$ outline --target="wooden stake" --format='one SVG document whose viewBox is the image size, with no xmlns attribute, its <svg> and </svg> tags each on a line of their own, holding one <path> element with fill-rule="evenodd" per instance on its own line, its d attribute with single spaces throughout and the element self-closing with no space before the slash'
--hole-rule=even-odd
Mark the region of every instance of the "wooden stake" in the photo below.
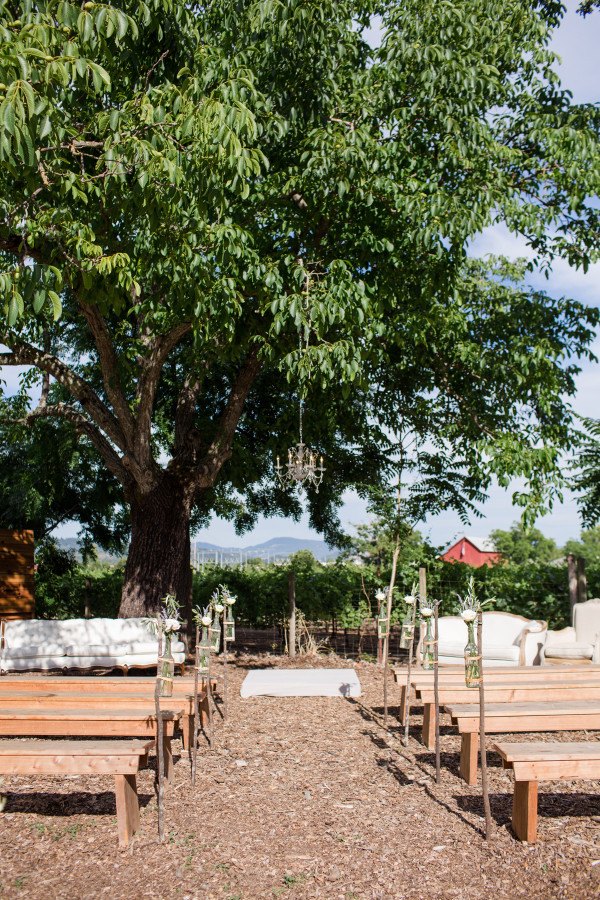
<svg viewBox="0 0 600 900">
<path fill-rule="evenodd" d="M 288 583 L 289 587 L 289 608 L 288 631 L 288 652 L 290 657 L 295 657 L 296 653 L 296 614 L 295 591 L 295 573 L 290 570 Z"/>
<path fill-rule="evenodd" d="M 414 636 L 416 613 L 416 601 L 413 605 L 412 620 L 411 625 L 412 631 L 408 655 L 407 684 L 405 699 L 405 725 L 404 746 L 408 746 L 409 738 L 410 697 L 410 691 L 411 687 L 410 683 L 414 642 Z"/>
<path fill-rule="evenodd" d="M 387 727 L 388 704 L 387 699 L 388 693 L 387 689 L 388 685 L 388 658 L 389 652 L 391 611 L 393 592 L 400 549 L 400 538 L 397 533 L 392 565 L 392 569 L 387 598 L 386 613 L 386 628 L 387 634 L 383 641 L 383 647 L 382 658 L 384 669 L 384 713 L 383 726 Z"/>
<path fill-rule="evenodd" d="M 211 679 L 211 664 L 212 656 L 210 651 L 208 655 L 207 678 L 206 682 L 207 700 L 209 731 L 208 739 L 209 741 L 209 749 L 213 749 L 213 702 Z"/>
<path fill-rule="evenodd" d="M 199 656 L 200 630 L 198 625 L 196 625 L 195 634 L 195 661 L 194 684 L 194 718 L 193 741 L 193 746 L 191 749 L 192 760 L 191 775 L 191 785 L 195 787 L 197 764 L 198 734 L 199 730 L 198 698 L 199 662 Z"/>
<path fill-rule="evenodd" d="M 227 717 L 227 648 L 226 633 L 225 618 L 227 605 L 224 603 L 223 616 L 223 627 L 222 631 L 223 645 L 223 707 L 224 712 L 223 716 L 226 721 Z"/>
<path fill-rule="evenodd" d="M 569 593 L 571 615 L 570 623 L 572 626 L 573 620 L 573 610 L 574 606 L 578 601 L 578 582 L 576 568 L 575 556 L 571 553 L 567 555 L 568 571 Z"/>
<path fill-rule="evenodd" d="M 162 682 L 162 676 L 160 667 L 160 663 L 158 663 L 157 675 L 155 689 L 155 707 L 157 734 L 156 739 L 157 771 L 158 784 L 157 789 L 158 815 L 158 826 L 159 840 L 164 842 L 164 761 L 163 730 L 162 711 L 160 705 L 160 690 Z M 158 652 L 159 660 L 163 655 L 163 640 L 162 625 L 159 625 L 158 642 Z"/>
<path fill-rule="evenodd" d="M 439 601 L 434 602 L 434 700 L 435 722 L 435 753 L 436 775 L 436 782 L 439 786 L 441 782 L 440 738 L 440 723 L 439 700 L 439 673 L 438 650 L 439 633 L 438 610 Z"/>
<path fill-rule="evenodd" d="M 479 609 L 477 624 L 477 642 L 480 668 L 479 677 L 479 724 L 480 746 L 480 758 L 482 785 L 482 790 L 485 819 L 485 840 L 490 841 L 492 837 L 492 823 L 489 797 L 487 763 L 485 736 L 485 707 L 483 665 L 482 638 L 482 611 Z"/>
<path fill-rule="evenodd" d="M 587 601 L 587 589 L 586 566 L 586 560 L 582 557 L 577 557 L 576 561 L 577 573 L 577 602 L 581 603 Z"/>
</svg>

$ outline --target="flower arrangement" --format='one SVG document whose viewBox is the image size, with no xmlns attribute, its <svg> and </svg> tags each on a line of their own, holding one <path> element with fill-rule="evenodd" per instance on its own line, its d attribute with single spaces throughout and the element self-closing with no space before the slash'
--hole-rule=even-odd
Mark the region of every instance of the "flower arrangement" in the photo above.
<svg viewBox="0 0 600 900">
<path fill-rule="evenodd" d="M 483 607 L 487 603 L 491 602 L 491 599 L 482 604 L 476 595 L 473 575 L 468 581 L 467 592 L 463 598 L 458 596 L 459 601 L 457 611 L 467 625 L 468 631 L 468 640 L 464 650 L 465 666 L 465 678 L 466 686 L 470 688 L 477 687 L 481 679 L 481 672 L 480 657 L 474 631 L 475 621 Z"/>
<path fill-rule="evenodd" d="M 434 640 L 432 632 L 432 617 L 435 609 L 422 599 L 424 598 L 419 597 L 419 611 L 422 622 L 425 624 L 425 633 L 423 639 L 422 664 L 424 669 L 429 670 L 434 667 L 434 653 L 433 648 L 434 644 Z"/>
<path fill-rule="evenodd" d="M 376 600 L 378 601 L 379 607 L 378 618 L 377 622 L 378 626 L 378 638 L 387 638 L 389 633 L 389 623 L 387 617 L 387 605 L 386 603 L 387 595 L 383 589 L 379 588 L 375 595 Z"/>
<path fill-rule="evenodd" d="M 179 617 L 180 608 L 175 596 L 171 594 L 167 594 L 161 601 L 163 608 L 159 610 L 158 615 L 154 618 L 148 618 L 144 619 L 144 623 L 157 635 L 161 630 L 165 635 L 171 635 L 180 630 L 181 624 Z"/>
<path fill-rule="evenodd" d="M 197 650 L 197 664 L 198 672 L 204 675 L 208 674 L 209 668 L 209 654 L 212 649 L 210 631 L 213 620 L 210 605 L 201 610 L 196 606 L 191 614 L 200 634 L 200 638 Z"/>
<path fill-rule="evenodd" d="M 179 617 L 179 606 L 174 595 L 168 594 L 161 601 L 162 607 L 155 618 L 148 618 L 143 620 L 150 630 L 157 635 L 164 634 L 165 640 L 162 656 L 158 658 L 160 673 L 161 684 L 159 690 L 160 696 L 171 696 L 173 691 L 174 661 L 171 649 L 172 636 L 180 630 L 181 624 Z"/>
<path fill-rule="evenodd" d="M 402 623 L 401 637 L 400 642 L 400 647 L 404 649 L 408 648 L 414 632 L 414 618 L 419 597 L 418 589 L 416 583 L 412 586 L 412 592 L 404 597 L 404 602 L 407 606 Z"/>
<path fill-rule="evenodd" d="M 235 640 L 235 621 L 233 615 L 232 608 L 238 598 L 231 593 L 226 585 L 220 585 L 221 599 L 225 609 L 224 624 L 224 642 L 231 642 Z"/>
</svg>

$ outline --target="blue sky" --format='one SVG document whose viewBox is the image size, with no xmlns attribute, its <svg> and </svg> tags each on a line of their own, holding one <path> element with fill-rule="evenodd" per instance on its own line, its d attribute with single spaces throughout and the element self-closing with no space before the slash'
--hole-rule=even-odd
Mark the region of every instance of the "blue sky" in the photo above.
<svg viewBox="0 0 600 900">
<path fill-rule="evenodd" d="M 569 88 L 577 102 L 597 102 L 600 98 L 600 10 L 585 19 L 575 14 L 576 4 L 569 1 L 567 14 L 553 41 L 553 49 L 563 58 L 559 70 L 564 87 Z M 520 513 L 510 504 L 513 486 L 509 492 L 494 488 L 482 509 L 484 516 L 465 528 L 456 515 L 449 512 L 429 520 L 419 529 L 436 545 L 449 544 L 455 536 L 465 533 L 486 537 L 493 528 L 508 528 Z M 306 515 L 300 522 L 281 518 L 261 519 L 254 530 L 239 538 L 229 523 L 217 520 L 197 534 L 195 538 L 227 546 L 248 546 L 282 535 L 304 538 L 320 538 L 309 526 Z M 555 263 L 549 282 L 540 278 L 539 285 L 551 294 L 571 296 L 593 305 L 600 305 L 600 265 L 593 266 L 586 275 L 571 270 L 565 263 Z M 570 537 L 576 537 L 580 530 L 577 508 L 573 498 L 567 495 L 563 504 L 536 524 L 561 545 Z M 598 365 L 586 365 L 578 379 L 578 392 L 574 405 L 579 414 L 600 417 L 597 397 L 600 380 Z M 523 244 L 501 227 L 487 230 L 472 246 L 473 253 L 502 253 L 511 257 L 525 255 Z M 341 512 L 341 519 L 346 529 L 352 532 L 352 525 L 368 519 L 364 503 L 350 491 Z M 76 535 L 76 526 L 66 525 L 57 533 L 61 536 Z M 1 375 L 12 384 L 16 373 L 5 371 Z M 596 353 L 600 358 L 600 337 L 596 342 Z"/>
</svg>

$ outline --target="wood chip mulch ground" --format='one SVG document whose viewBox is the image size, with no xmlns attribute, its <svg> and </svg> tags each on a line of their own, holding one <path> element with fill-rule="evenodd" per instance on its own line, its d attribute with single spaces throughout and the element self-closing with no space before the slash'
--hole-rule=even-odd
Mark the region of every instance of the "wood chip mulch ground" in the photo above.
<svg viewBox="0 0 600 900">
<path fill-rule="evenodd" d="M 512 794 L 511 775 L 501 768 L 499 758 L 490 753 L 490 792 L 495 834 L 492 843 L 483 841 L 483 806 L 479 787 L 467 787 L 458 777 L 459 739 L 445 723 L 442 728 L 442 784 L 434 783 L 434 754 L 421 745 L 419 708 L 414 708 L 409 748 L 404 748 L 397 718 L 398 690 L 390 681 L 391 714 L 385 729 L 382 720 L 382 670 L 372 663 L 357 664 L 337 658 L 308 657 L 238 656 L 228 668 L 228 719 L 216 714 L 214 751 L 201 744 L 196 788 L 190 787 L 190 764 L 175 741 L 175 777 L 166 794 L 164 845 L 158 843 L 153 768 L 142 769 L 138 778 L 142 827 L 128 848 L 118 849 L 112 777 L 6 777 L 0 791 L 8 800 L 0 819 L 0 897 L 63 900 L 143 900 L 249 900 L 255 898 L 350 900 L 354 898 L 401 898 L 443 900 L 454 898 L 558 898 L 584 900 L 600 896 L 600 795 L 595 781 L 540 785 L 538 841 L 534 846 L 517 842 L 510 829 Z M 324 698 L 240 699 L 239 688 L 249 667 L 348 667 L 356 664 L 363 692 L 359 700 Z M 513 739 L 595 739 L 597 735 L 517 735 Z"/>
</svg>

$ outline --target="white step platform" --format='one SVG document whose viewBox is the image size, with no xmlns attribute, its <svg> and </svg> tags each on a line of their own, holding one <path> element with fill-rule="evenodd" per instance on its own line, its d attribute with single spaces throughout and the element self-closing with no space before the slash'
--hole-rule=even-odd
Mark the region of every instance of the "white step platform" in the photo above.
<svg viewBox="0 0 600 900">
<path fill-rule="evenodd" d="M 361 687 L 358 677 L 354 669 L 269 669 L 251 670 L 244 679 L 241 689 L 241 698 L 260 696 L 283 697 L 300 696 L 351 697 L 361 697 Z"/>
</svg>

